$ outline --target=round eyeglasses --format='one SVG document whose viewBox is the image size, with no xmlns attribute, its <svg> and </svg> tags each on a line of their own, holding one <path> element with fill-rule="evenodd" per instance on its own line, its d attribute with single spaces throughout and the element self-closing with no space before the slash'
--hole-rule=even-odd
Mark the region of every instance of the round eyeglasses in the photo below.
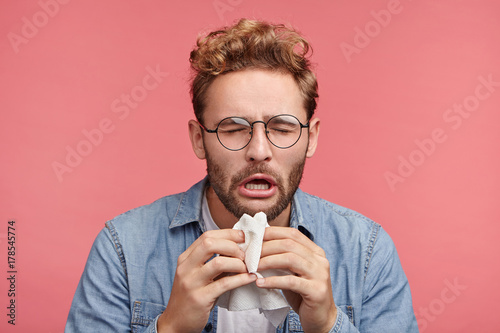
<svg viewBox="0 0 500 333">
<path fill-rule="evenodd" d="M 238 117 L 228 117 L 221 120 L 214 131 L 206 128 L 200 124 L 201 127 L 208 133 L 216 133 L 219 141 L 226 149 L 233 151 L 237 151 L 246 147 L 251 141 L 255 124 L 260 123 L 264 124 L 266 136 L 271 143 L 275 146 L 282 149 L 290 148 L 299 141 L 302 132 L 302 128 L 308 128 L 310 123 L 302 124 L 295 116 L 286 114 L 282 114 L 271 117 L 267 122 L 261 121 L 255 121 L 251 123 L 244 118 Z"/>
</svg>

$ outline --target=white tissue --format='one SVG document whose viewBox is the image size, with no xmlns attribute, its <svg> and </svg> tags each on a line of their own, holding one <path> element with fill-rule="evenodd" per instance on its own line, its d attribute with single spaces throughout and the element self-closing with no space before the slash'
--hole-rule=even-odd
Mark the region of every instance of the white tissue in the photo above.
<svg viewBox="0 0 500 333">
<path fill-rule="evenodd" d="M 228 309 L 230 311 L 240 311 L 258 308 L 276 328 L 285 318 L 288 313 L 290 308 L 285 298 L 278 289 L 268 289 L 258 288 L 254 282 L 248 285 L 243 286 L 227 292 L 220 296 L 217 302 L 218 306 Z M 245 262 L 248 272 L 256 274 L 259 278 L 271 276 L 290 274 L 289 272 L 275 269 L 261 272 L 257 272 L 257 268 L 259 263 L 262 247 L 263 239 L 265 228 L 269 226 L 267 220 L 265 213 L 259 211 L 254 217 L 244 214 L 238 222 L 234 225 L 233 229 L 242 230 L 245 235 L 245 243 L 238 244 L 245 253 Z"/>
</svg>

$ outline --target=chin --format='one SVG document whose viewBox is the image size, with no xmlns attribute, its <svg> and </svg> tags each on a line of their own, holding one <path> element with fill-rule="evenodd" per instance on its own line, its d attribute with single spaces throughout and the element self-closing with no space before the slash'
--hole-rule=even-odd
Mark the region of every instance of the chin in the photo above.
<svg viewBox="0 0 500 333">
<path fill-rule="evenodd" d="M 241 206 L 244 207 L 245 211 L 248 211 L 247 215 L 248 214 L 252 213 L 252 216 L 259 212 L 263 212 L 267 215 L 266 211 L 267 212 L 273 208 L 275 204 L 274 202 L 272 203 L 268 203 L 264 204 L 262 203 L 258 203 L 254 205 L 246 205 L 242 204 Z"/>
</svg>

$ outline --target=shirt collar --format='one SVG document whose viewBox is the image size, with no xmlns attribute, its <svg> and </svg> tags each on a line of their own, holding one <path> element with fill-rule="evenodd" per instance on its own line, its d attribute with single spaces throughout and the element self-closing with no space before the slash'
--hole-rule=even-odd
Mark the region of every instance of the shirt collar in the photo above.
<svg viewBox="0 0 500 333">
<path fill-rule="evenodd" d="M 201 208 L 204 192 L 208 177 L 206 177 L 194 185 L 187 191 L 183 193 L 178 207 L 174 217 L 168 228 L 172 228 L 184 225 L 189 223 L 201 221 Z M 292 203 L 292 208 L 290 220 L 290 227 L 297 228 L 309 238 L 314 241 L 314 233 L 315 229 L 314 216 L 310 207 L 308 196 L 299 188 L 294 195 Z"/>
<path fill-rule="evenodd" d="M 298 229 L 310 239 L 314 241 L 315 228 L 317 225 L 314 220 L 314 215 L 310 206 L 309 198 L 299 187 L 294 195 L 292 203 L 292 208 L 290 220 L 290 227 Z"/>
<path fill-rule="evenodd" d="M 201 207 L 204 191 L 205 186 L 207 181 L 207 177 L 206 177 L 194 185 L 187 191 L 183 193 L 176 212 L 174 217 L 168 228 L 172 228 L 184 225 L 189 223 L 201 221 Z"/>
</svg>

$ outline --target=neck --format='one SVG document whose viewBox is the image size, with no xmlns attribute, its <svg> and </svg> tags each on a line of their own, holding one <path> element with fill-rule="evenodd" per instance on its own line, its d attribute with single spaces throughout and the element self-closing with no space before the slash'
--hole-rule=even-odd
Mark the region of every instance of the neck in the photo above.
<svg viewBox="0 0 500 333">
<path fill-rule="evenodd" d="M 211 186 L 209 186 L 206 191 L 206 195 L 210 213 L 216 225 L 221 229 L 231 229 L 238 221 L 240 217 L 236 217 L 230 212 L 224 206 Z M 289 225 L 291 210 L 291 204 L 289 204 L 285 210 L 275 219 L 272 221 L 268 221 L 269 225 L 272 226 L 288 227 Z"/>
</svg>

